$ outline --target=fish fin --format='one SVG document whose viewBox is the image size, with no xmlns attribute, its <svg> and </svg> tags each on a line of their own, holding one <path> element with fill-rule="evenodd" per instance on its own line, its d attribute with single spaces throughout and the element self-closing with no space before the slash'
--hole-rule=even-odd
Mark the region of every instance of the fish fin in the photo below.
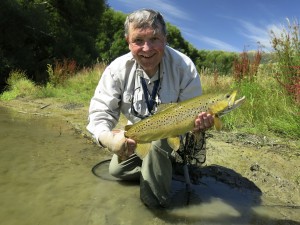
<svg viewBox="0 0 300 225">
<path fill-rule="evenodd" d="M 220 131 L 221 130 L 223 125 L 222 126 L 222 122 L 221 119 L 217 116 L 215 116 L 214 119 L 214 125 L 217 131 Z"/>
<path fill-rule="evenodd" d="M 150 150 L 151 146 L 151 143 L 139 143 L 137 146 L 136 150 L 135 151 L 136 155 L 140 158 L 142 159 L 147 155 Z"/>
<path fill-rule="evenodd" d="M 178 137 L 169 137 L 167 140 L 168 143 L 171 148 L 175 151 L 177 151 L 179 149 L 180 145 L 180 138 Z"/>
<path fill-rule="evenodd" d="M 126 125 L 125 127 L 125 131 L 127 131 L 134 125 Z"/>
</svg>

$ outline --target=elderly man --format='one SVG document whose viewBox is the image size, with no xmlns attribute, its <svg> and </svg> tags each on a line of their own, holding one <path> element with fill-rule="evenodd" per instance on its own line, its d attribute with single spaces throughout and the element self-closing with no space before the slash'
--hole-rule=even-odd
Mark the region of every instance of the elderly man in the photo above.
<svg viewBox="0 0 300 225">
<path fill-rule="evenodd" d="M 113 154 L 109 169 L 111 175 L 126 180 L 140 180 L 140 196 L 145 205 L 152 207 L 160 206 L 165 207 L 169 205 L 172 175 L 171 149 L 165 139 L 152 142 L 151 150 L 142 161 L 134 152 L 137 146 L 134 140 L 125 138 L 123 130 L 113 130 L 119 120 L 120 114 L 123 113 L 128 120 L 128 124 L 133 124 L 146 117 L 155 113 L 159 103 L 169 103 L 179 102 L 202 94 L 199 74 L 190 58 L 167 45 L 167 33 L 165 21 L 160 13 L 149 9 L 140 9 L 127 16 L 125 23 L 125 36 L 130 52 L 114 60 L 105 70 L 102 75 L 90 104 L 88 129 L 93 135 L 100 146 L 108 148 Z M 204 112 L 200 112 L 195 121 L 194 133 L 210 128 L 213 124 L 212 116 Z"/>
</svg>

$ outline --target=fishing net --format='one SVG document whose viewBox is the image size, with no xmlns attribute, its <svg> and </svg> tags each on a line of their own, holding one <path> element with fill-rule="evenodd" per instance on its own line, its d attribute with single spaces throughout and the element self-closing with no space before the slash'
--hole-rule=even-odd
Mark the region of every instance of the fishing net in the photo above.
<svg viewBox="0 0 300 225">
<path fill-rule="evenodd" d="M 175 158 L 177 163 L 181 163 L 185 162 L 189 165 L 192 165 L 196 167 L 202 167 L 204 164 L 206 160 L 206 141 L 205 132 L 203 131 L 198 133 L 197 132 L 197 136 L 194 132 L 188 132 L 185 136 L 182 141 L 182 143 L 179 149 L 175 154 Z"/>
<path fill-rule="evenodd" d="M 105 180 L 112 181 L 120 181 L 120 179 L 112 176 L 109 173 L 109 164 L 111 160 L 109 159 L 105 160 L 104 160 L 96 164 L 92 169 L 92 173 L 96 176 Z"/>
<path fill-rule="evenodd" d="M 204 166 L 206 159 L 206 135 L 204 131 L 195 133 L 193 132 L 188 132 L 182 140 L 181 146 L 177 152 L 173 152 L 175 160 L 173 166 L 174 170 L 177 175 L 183 174 L 183 166 L 187 166 L 188 168 L 190 178 L 192 183 L 197 184 L 199 183 L 200 175 L 200 168 Z"/>
</svg>

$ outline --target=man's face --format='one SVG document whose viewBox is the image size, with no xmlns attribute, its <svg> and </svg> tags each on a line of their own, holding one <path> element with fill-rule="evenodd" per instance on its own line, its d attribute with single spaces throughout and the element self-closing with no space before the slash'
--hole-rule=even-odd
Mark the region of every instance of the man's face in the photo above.
<svg viewBox="0 0 300 225">
<path fill-rule="evenodd" d="M 138 28 L 134 29 L 132 25 L 130 25 L 128 34 L 127 41 L 129 45 L 129 48 L 132 53 L 134 57 L 144 70 L 150 77 L 154 75 L 158 68 L 159 64 L 161 61 L 163 56 L 166 43 L 166 37 L 160 33 L 155 33 L 155 30 L 152 28 Z"/>
</svg>

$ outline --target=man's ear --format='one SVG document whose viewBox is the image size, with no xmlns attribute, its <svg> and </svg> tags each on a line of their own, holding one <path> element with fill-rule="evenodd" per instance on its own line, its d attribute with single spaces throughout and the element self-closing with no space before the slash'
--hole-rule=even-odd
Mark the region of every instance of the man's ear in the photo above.
<svg viewBox="0 0 300 225">
<path fill-rule="evenodd" d="M 131 50 L 131 47 L 130 46 L 128 37 L 125 37 L 125 39 L 128 45 L 129 50 Z"/>
</svg>

